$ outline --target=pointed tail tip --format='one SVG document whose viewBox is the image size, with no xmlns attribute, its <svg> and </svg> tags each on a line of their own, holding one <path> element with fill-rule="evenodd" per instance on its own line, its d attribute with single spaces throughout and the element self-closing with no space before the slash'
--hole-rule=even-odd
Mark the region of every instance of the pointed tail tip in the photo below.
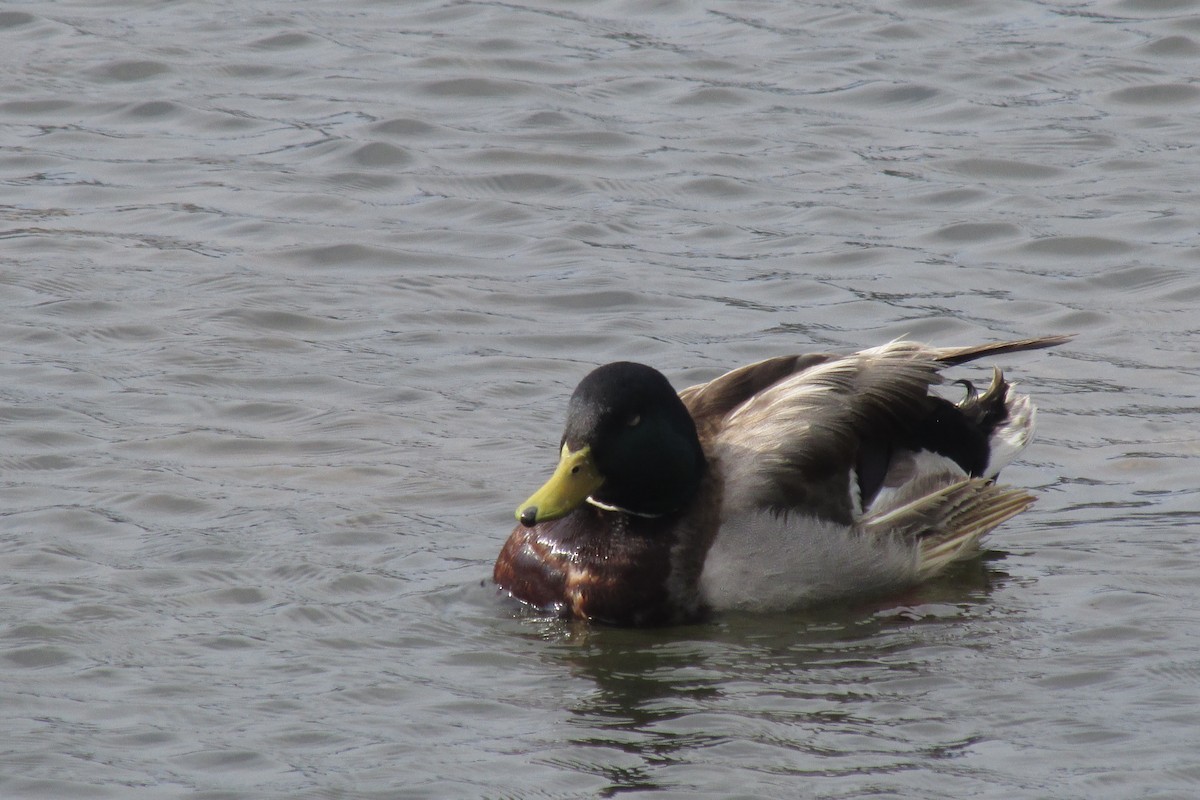
<svg viewBox="0 0 1200 800">
<path fill-rule="evenodd" d="M 948 365 L 962 364 L 982 357 L 1049 348 L 1064 344 L 1074 339 L 1076 334 L 1056 334 L 960 347 L 940 348 L 937 353 L 936 360 Z"/>
</svg>

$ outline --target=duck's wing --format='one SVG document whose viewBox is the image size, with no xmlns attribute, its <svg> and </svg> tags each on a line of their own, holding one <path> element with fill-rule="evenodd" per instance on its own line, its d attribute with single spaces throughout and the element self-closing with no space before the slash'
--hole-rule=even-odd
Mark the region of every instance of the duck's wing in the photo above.
<svg viewBox="0 0 1200 800">
<path fill-rule="evenodd" d="M 934 351 L 912 343 L 898 342 L 840 358 L 828 358 L 767 385 L 726 412 L 710 442 L 711 452 L 724 483 L 724 505 L 728 513 L 768 509 L 781 513 L 798 512 L 849 525 L 862 511 L 852 498 L 853 472 L 863 445 L 873 441 L 890 441 L 925 415 L 930 386 L 941 381 L 937 371 L 941 365 Z"/>
<path fill-rule="evenodd" d="M 924 450 L 945 455 L 923 467 L 917 459 L 913 479 L 933 471 L 941 474 L 938 485 L 927 488 L 931 492 L 971 475 L 984 474 L 990 442 L 965 415 L 974 399 L 958 407 L 930 394 L 930 386 L 941 382 L 940 369 L 986 356 L 1047 347 L 1064 342 L 1066 337 L 1044 337 L 958 348 L 935 348 L 912 342 L 894 342 L 844 357 L 821 355 L 775 359 L 742 368 L 705 385 L 685 390 L 685 403 L 709 415 L 699 427 L 712 433 L 702 439 L 722 473 L 725 509 L 731 513 L 769 509 L 783 514 L 796 512 L 848 525 L 857 523 L 885 479 L 894 484 L 901 456 L 910 461 Z M 998 375 L 989 393 L 1005 414 L 1007 386 Z M 961 439 L 977 438 L 972 447 L 980 452 L 964 455 Z M 895 499 L 889 498 L 888 507 L 897 508 Z M 1027 427 L 1033 426 L 1030 407 Z"/>
<path fill-rule="evenodd" d="M 849 358 L 869 357 L 877 352 L 900 345 L 917 349 L 928 359 L 942 366 L 959 365 L 982 357 L 1051 347 L 1069 341 L 1072 337 L 1067 334 L 1006 341 L 959 347 L 935 348 L 908 342 L 897 342 L 850 356 L 822 353 L 780 356 L 753 363 L 728 372 L 711 381 L 686 388 L 679 395 L 695 421 L 703 439 L 716 431 L 730 412 L 782 380 L 792 378 L 813 368 Z"/>
</svg>

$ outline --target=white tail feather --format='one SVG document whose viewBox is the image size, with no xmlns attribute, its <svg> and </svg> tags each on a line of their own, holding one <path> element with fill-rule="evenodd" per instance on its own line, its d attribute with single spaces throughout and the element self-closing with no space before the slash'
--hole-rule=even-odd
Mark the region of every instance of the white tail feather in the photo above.
<svg viewBox="0 0 1200 800">
<path fill-rule="evenodd" d="M 1013 461 L 1029 444 L 1036 428 L 1036 409 L 1028 395 L 1018 394 L 1014 391 L 1016 384 L 1010 384 L 1008 392 L 1007 409 L 1008 415 L 1003 424 L 996 428 L 989 440 L 989 459 L 984 477 L 995 478 L 1001 469 Z"/>
</svg>

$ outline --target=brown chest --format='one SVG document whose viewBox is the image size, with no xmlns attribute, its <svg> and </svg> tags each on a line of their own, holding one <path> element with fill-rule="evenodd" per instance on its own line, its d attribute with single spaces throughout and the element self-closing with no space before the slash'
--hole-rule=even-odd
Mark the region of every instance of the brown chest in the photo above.
<svg viewBox="0 0 1200 800">
<path fill-rule="evenodd" d="M 511 534 L 495 564 L 494 581 L 518 599 L 545 612 L 621 625 L 645 625 L 675 621 L 679 616 L 679 602 L 669 589 L 673 551 L 677 543 L 677 519 L 640 519 L 585 506 L 564 518 L 527 528 L 519 525 Z"/>
</svg>

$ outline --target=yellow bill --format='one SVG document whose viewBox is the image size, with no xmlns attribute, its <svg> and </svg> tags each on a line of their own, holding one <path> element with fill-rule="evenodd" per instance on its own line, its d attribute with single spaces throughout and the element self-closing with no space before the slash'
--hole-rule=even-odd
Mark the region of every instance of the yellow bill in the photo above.
<svg viewBox="0 0 1200 800">
<path fill-rule="evenodd" d="M 603 484 L 604 478 L 597 470 L 591 455 L 590 446 L 585 446 L 573 452 L 564 443 L 559 462 L 552 477 L 515 511 L 517 520 L 526 527 L 563 517 L 586 501 L 589 495 Z"/>
</svg>

